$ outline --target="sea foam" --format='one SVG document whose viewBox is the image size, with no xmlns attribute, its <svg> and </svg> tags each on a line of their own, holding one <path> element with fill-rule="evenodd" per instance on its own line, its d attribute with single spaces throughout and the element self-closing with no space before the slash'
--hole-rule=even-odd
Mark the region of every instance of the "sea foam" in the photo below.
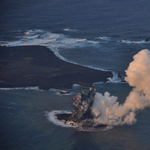
<svg viewBox="0 0 150 150">
<path fill-rule="evenodd" d="M 50 112 L 45 112 L 46 114 L 47 119 L 54 124 L 59 126 L 66 127 L 74 127 L 74 128 L 78 126 L 67 124 L 64 122 L 57 119 L 56 115 L 59 114 L 72 114 L 72 112 L 68 110 L 54 110 Z"/>
<path fill-rule="evenodd" d="M 10 87 L 6 88 L 0 88 L 0 90 L 32 90 L 43 91 L 41 90 L 40 90 L 38 86 L 36 87 L 18 87 L 8 88 Z"/>
<path fill-rule="evenodd" d="M 16 46 L 22 46 L 39 45 L 44 46 L 48 48 L 53 51 L 56 56 L 65 61 L 71 63 L 80 65 L 86 67 L 98 70 L 101 70 L 105 71 L 105 70 L 101 68 L 97 68 L 89 65 L 84 65 L 71 61 L 67 60 L 66 58 L 61 55 L 60 55 L 59 51 L 62 49 L 67 49 L 82 48 L 91 47 L 96 48 L 94 47 L 99 47 L 100 42 L 96 40 L 97 41 L 92 40 L 77 38 L 73 38 L 67 35 L 55 33 L 53 33 L 46 31 L 38 29 L 33 29 L 35 30 L 28 30 L 24 32 L 24 34 L 19 40 L 11 42 L 7 41 L 6 42 L 2 41 L 0 43 L 1 46 L 11 47 Z M 74 29 L 64 29 L 67 31 L 71 31 Z"/>
<path fill-rule="evenodd" d="M 118 40 L 116 41 L 120 43 L 133 44 L 146 44 L 150 43 L 150 41 L 146 41 L 144 40 L 139 41 L 125 40 Z"/>
</svg>

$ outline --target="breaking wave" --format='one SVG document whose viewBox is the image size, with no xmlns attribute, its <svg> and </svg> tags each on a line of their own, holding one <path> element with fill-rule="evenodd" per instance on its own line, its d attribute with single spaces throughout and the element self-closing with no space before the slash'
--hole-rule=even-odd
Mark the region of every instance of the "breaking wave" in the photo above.
<svg viewBox="0 0 150 150">
<path fill-rule="evenodd" d="M 76 63 L 77 62 L 70 61 L 65 58 L 61 55 L 60 55 L 59 51 L 63 49 L 71 49 L 78 48 L 95 47 L 99 47 L 100 42 L 98 41 L 84 39 L 78 38 L 73 38 L 67 35 L 61 34 L 53 33 L 46 31 L 38 29 L 34 29 L 36 30 L 29 30 L 23 33 L 25 34 L 17 41 L 10 42 L 8 41 L 1 41 L 0 44 L 2 46 L 10 47 L 17 46 L 24 46 L 37 45 L 44 46 L 48 48 L 53 51 L 56 56 L 61 59 L 67 62 L 80 65 L 83 66 L 98 70 L 102 70 L 107 71 L 101 68 L 97 68 L 89 65 L 84 65 Z M 71 31 L 75 29 L 73 29 L 65 29 L 65 31 Z"/>
<path fill-rule="evenodd" d="M 67 28 L 63 29 L 64 31 L 69 32 L 77 32 L 78 30 L 79 29 L 74 29 Z"/>
<path fill-rule="evenodd" d="M 67 49 L 79 47 L 83 47 L 93 46 L 100 43 L 95 41 L 85 39 L 73 38 L 72 38 L 68 36 L 63 34 L 59 34 L 48 32 L 41 30 L 30 30 L 25 32 L 24 33 L 24 34 L 20 40 L 12 42 L 6 42 L 6 44 L 1 44 L 1 46 L 16 46 L 33 45 L 40 45 L 45 46 L 51 49 L 57 56 L 62 57 L 59 54 L 59 49 L 63 49 L 61 48 Z"/>
<path fill-rule="evenodd" d="M 125 77 L 118 77 L 118 74 L 114 73 L 116 72 L 111 72 L 113 73 L 113 78 L 108 78 L 108 81 L 106 83 L 125 83 L 123 78 Z M 122 81 L 123 81 L 124 82 L 122 82 Z"/>
<path fill-rule="evenodd" d="M 110 41 L 112 39 L 110 37 L 102 36 L 100 37 L 96 38 L 104 41 Z"/>
<path fill-rule="evenodd" d="M 32 90 L 43 91 L 41 90 L 40 90 L 38 86 L 36 87 L 21 87 L 7 88 L 0 88 L 0 90 Z"/>
<path fill-rule="evenodd" d="M 54 110 L 50 112 L 46 112 L 46 116 L 50 122 L 51 122 L 56 125 L 64 127 L 79 127 L 75 125 L 72 125 L 72 124 L 68 122 L 68 124 L 65 123 L 65 121 L 63 122 L 57 119 L 56 115 L 59 114 L 72 114 L 72 112 L 68 110 Z"/>
<path fill-rule="evenodd" d="M 125 40 L 118 40 L 117 42 L 121 43 L 132 44 L 145 44 L 150 43 L 150 40 L 145 40 L 147 39 L 139 41 Z"/>
<path fill-rule="evenodd" d="M 107 45 L 104 44 L 111 41 L 111 44 L 115 44 L 116 42 L 123 43 L 128 43 L 128 44 L 132 43 L 136 44 L 145 43 L 150 43 L 149 39 L 148 38 L 144 40 L 140 41 L 121 40 L 117 40 L 113 38 L 105 36 L 101 36 L 94 39 L 94 40 L 83 38 L 74 38 L 69 36 L 69 35 L 54 33 L 44 30 L 39 29 L 35 29 L 33 30 L 29 30 L 25 31 L 23 36 L 21 36 L 19 40 L 11 42 L 9 41 L 0 41 L 0 45 L 2 46 L 6 46 L 10 47 L 17 46 L 37 45 L 45 46 L 46 47 L 53 51 L 56 56 L 65 61 L 71 63 L 75 64 L 94 69 L 98 70 L 107 71 L 113 71 L 113 69 L 108 67 L 103 66 L 99 67 L 96 66 L 99 60 L 96 61 L 96 63 L 92 62 L 91 63 L 91 64 L 87 62 L 82 62 L 78 57 L 80 57 L 80 49 L 84 51 L 82 52 L 86 52 L 86 49 L 93 49 L 93 52 L 91 56 L 94 57 L 94 51 L 96 48 L 96 51 L 100 51 L 105 57 L 105 49 L 107 52 Z M 77 49 L 77 55 L 77 59 L 75 59 L 69 60 L 69 54 L 70 55 L 67 50 L 71 50 L 69 49 Z M 69 32 L 73 32 L 78 30 L 76 29 L 75 29 L 65 28 L 64 31 Z M 119 80 L 115 78 L 109 81 L 111 82 L 119 82 Z M 65 49 L 65 53 L 64 53 L 68 59 L 67 59 L 59 53 L 61 53 L 61 51 L 63 55 L 63 49 L 64 51 Z M 101 59 L 100 58 L 100 63 L 103 63 L 103 59 Z M 112 62 L 114 58 L 112 56 L 111 60 Z M 86 55 L 90 54 L 87 50 L 87 54 Z M 116 70 L 121 70 L 121 68 L 120 68 Z M 110 48 L 108 48 L 108 53 Z M 99 59 L 99 58 L 96 57 L 96 59 Z M 97 53 L 97 52 L 95 53 L 96 55 Z M 79 61 L 79 63 L 76 62 Z M 105 59 L 104 62 L 105 64 Z M 79 54 L 78 52 L 79 50 Z"/>
</svg>

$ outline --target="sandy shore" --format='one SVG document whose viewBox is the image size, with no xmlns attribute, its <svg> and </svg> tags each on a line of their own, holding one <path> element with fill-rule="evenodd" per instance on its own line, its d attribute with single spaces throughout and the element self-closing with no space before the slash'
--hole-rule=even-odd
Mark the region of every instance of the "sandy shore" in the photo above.
<svg viewBox="0 0 150 150">
<path fill-rule="evenodd" d="M 90 86 L 94 82 L 106 82 L 108 78 L 113 76 L 111 72 L 108 72 L 96 70 L 65 62 L 56 57 L 48 48 L 41 46 L 21 46 L 17 47 L 0 47 L 0 81 L 6 81 L 4 82 L 0 82 L 0 87 L 20 87 L 35 86 L 39 86 L 40 89 L 44 89 L 47 90 L 50 88 L 56 88 L 63 89 L 72 88 L 73 83 L 74 84 L 78 84 L 86 86 Z"/>
</svg>

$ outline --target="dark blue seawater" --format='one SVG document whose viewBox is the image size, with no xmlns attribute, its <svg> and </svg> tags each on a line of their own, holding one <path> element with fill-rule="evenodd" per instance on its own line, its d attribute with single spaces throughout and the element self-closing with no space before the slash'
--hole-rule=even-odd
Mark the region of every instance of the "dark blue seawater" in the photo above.
<svg viewBox="0 0 150 150">
<path fill-rule="evenodd" d="M 120 0 L 57 0 L 54 1 L 50 0 L 30 0 L 26 1 L 22 0 L 0 0 L 0 45 L 12 46 L 27 45 L 43 45 L 49 48 L 61 59 L 70 62 L 97 69 L 108 70 L 112 71 L 117 74 L 119 71 L 124 77 L 126 68 L 133 59 L 132 57 L 142 49 L 150 49 L 150 41 L 145 41 L 145 39 L 150 37 L 150 0 L 128 0 L 124 1 Z M 83 132 L 68 128 L 63 128 L 55 125 L 48 121 L 45 115 L 47 111 L 63 109 L 66 110 L 72 110 L 72 95 L 66 96 L 60 96 L 50 91 L 45 92 L 36 90 L 0 90 L 0 116 L 1 120 L 0 131 L 0 145 L 1 149 L 37 149 L 67 149 L 65 150 L 88 149 L 92 150 L 109 149 L 119 150 L 124 149 L 150 149 L 150 130 L 149 123 L 150 109 L 147 108 L 137 114 L 137 123 L 131 126 L 120 126 L 104 132 Z M 95 85 L 98 92 L 103 92 L 108 91 L 113 95 L 118 96 L 119 103 L 123 103 L 131 88 L 127 84 L 115 83 L 97 84 Z M 83 88 L 79 87 L 72 92 L 80 91 Z"/>
<path fill-rule="evenodd" d="M 59 150 L 63 149 L 68 150 L 84 149 L 89 150 L 98 150 L 103 149 L 122 150 L 127 149 L 148 150 L 150 147 L 149 139 L 150 135 L 150 130 L 149 126 L 150 122 L 148 118 L 149 118 L 150 114 L 149 108 L 147 108 L 141 112 L 136 116 L 137 120 L 136 124 L 128 126 L 126 125 L 113 127 L 112 129 L 104 131 L 83 131 L 73 128 L 69 128 L 58 126 L 48 121 L 46 114 L 53 110 L 73 110 L 72 101 L 72 95 L 57 95 L 57 92 L 55 90 L 51 91 L 26 90 L 21 89 L 15 90 L 0 90 L 0 116 L 1 120 L 0 131 L 1 138 L 0 139 L 0 145 L 1 149 L 5 150 L 12 150 L 33 149 L 37 150 L 46 149 L 44 150 L 50 149 Z M 97 91 L 103 93 L 107 90 L 114 95 L 119 97 L 120 104 L 121 102 L 122 104 L 125 98 L 131 90 L 127 84 L 111 84 L 107 84 L 95 85 Z M 79 92 L 86 87 L 74 87 L 70 92 Z"/>
<path fill-rule="evenodd" d="M 147 0 L 139 0 L 135 2 L 134 0 L 126 1 L 116 1 L 107 0 L 109 1 L 100 0 L 87 1 L 73 0 L 69 1 L 65 0 L 57 0 L 54 2 L 48 0 L 38 1 L 29 0 L 28 2 L 15 0 L 11 1 L 7 0 L 1 2 L 0 9 L 1 16 L 0 17 L 0 34 L 1 32 L 0 40 L 1 45 L 18 41 L 17 45 L 44 45 L 51 48 L 56 52 L 58 52 L 69 61 L 74 62 L 79 64 L 116 72 L 121 72 L 124 76 L 124 71 L 128 66 L 134 54 L 143 49 L 150 47 L 150 42 L 145 42 L 144 40 L 149 37 L 149 28 L 150 20 L 149 8 L 150 2 Z M 58 34 L 56 35 L 48 35 L 50 34 Z M 39 41 L 40 38 L 44 41 Z"/>
</svg>

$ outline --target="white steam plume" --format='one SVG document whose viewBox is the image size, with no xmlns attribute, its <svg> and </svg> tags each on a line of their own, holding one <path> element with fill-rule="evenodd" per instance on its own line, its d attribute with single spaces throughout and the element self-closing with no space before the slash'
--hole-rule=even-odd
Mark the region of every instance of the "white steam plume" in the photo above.
<svg viewBox="0 0 150 150">
<path fill-rule="evenodd" d="M 145 108 L 146 107 L 150 106 L 150 51 L 146 49 L 144 49 L 134 56 L 133 59 L 134 59 L 130 64 L 126 72 L 127 77 L 125 77 L 125 82 L 126 80 L 129 84 L 129 85 L 133 87 L 133 89 L 129 94 L 125 101 L 122 105 L 117 102 L 117 97 L 112 96 L 107 92 L 105 92 L 104 97 L 101 93 L 96 93 L 96 94 L 92 108 L 92 111 L 95 117 L 95 123 L 98 124 L 119 125 L 128 124 L 128 125 L 132 124 L 136 122 L 135 115 L 136 117 L 136 112 Z"/>
</svg>

